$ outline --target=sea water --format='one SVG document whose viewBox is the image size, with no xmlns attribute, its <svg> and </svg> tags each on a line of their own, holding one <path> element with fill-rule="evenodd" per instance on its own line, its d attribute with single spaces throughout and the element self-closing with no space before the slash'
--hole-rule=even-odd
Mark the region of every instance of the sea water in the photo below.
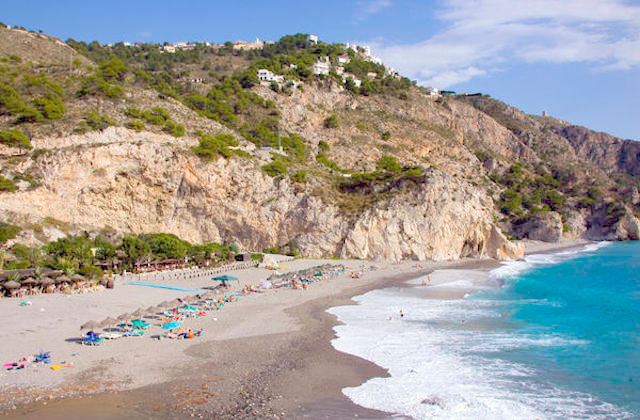
<svg viewBox="0 0 640 420">
<path fill-rule="evenodd" d="M 418 418 L 530 419 L 543 418 L 640 418 L 640 243 L 590 244 L 584 250 L 526 257 L 525 261 L 508 263 L 490 273 L 502 285 L 478 291 L 458 300 L 425 299 L 413 288 L 390 288 L 376 290 L 355 298 L 357 305 L 330 308 L 343 324 L 336 327 L 337 337 L 332 343 L 336 349 L 362 357 L 388 369 L 390 377 L 370 379 L 360 386 L 342 390 L 354 402 L 365 407 Z M 405 315 L 402 319 L 398 315 L 401 308 Z"/>
</svg>

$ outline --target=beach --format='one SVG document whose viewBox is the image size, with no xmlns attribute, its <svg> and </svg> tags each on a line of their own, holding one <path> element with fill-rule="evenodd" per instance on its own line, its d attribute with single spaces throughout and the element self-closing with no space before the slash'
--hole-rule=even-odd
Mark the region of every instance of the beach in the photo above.
<svg viewBox="0 0 640 420">
<path fill-rule="evenodd" d="M 368 361 L 337 351 L 331 346 L 336 318 L 325 309 L 354 303 L 350 298 L 383 287 L 408 287 L 407 281 L 422 277 L 435 270 L 443 270 L 432 275 L 433 283 L 454 281 L 453 276 L 461 274 L 479 276 L 500 264 L 492 260 L 481 260 L 390 264 L 359 261 L 301 260 L 283 263 L 282 271 L 294 271 L 325 263 L 346 265 L 347 273 L 337 278 L 310 285 L 306 290 L 282 289 L 245 297 L 219 311 L 193 321 L 193 326 L 205 329 L 204 337 L 192 340 L 152 340 L 147 337 L 134 337 L 108 342 L 98 347 L 83 347 L 70 339 L 80 336 L 79 325 L 91 319 L 100 319 L 180 296 L 180 292 L 120 284 L 113 290 L 81 295 L 42 295 L 33 297 L 31 306 L 19 308 L 16 300 L 0 300 L 0 315 L 17 320 L 2 330 L 0 353 L 8 360 L 43 350 L 50 351 L 56 361 L 72 361 L 73 368 L 56 371 L 43 367 L 1 373 L 0 379 L 3 389 L 1 404 L 7 418 L 81 418 L 91 409 L 93 418 L 167 418 L 182 415 L 228 418 L 260 416 L 271 417 L 385 417 L 385 413 L 364 409 L 353 404 L 342 393 L 342 388 L 356 386 L 370 378 L 387 375 L 385 370 Z M 229 273 L 241 278 L 240 285 L 255 284 L 271 274 L 268 270 L 253 268 Z M 178 279 L 170 284 L 185 287 L 201 287 L 207 285 L 200 280 Z M 447 291 L 451 300 L 465 295 L 465 287 Z M 347 272 L 363 270 L 362 278 L 351 279 Z M 557 246 L 563 248 L 581 245 L 564 242 Z M 441 293 L 436 286 L 428 293 Z"/>
</svg>

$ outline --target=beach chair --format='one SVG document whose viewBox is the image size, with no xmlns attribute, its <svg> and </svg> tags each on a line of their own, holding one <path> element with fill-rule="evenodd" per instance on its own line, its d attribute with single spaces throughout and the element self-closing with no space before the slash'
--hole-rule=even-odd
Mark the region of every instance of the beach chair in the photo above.
<svg viewBox="0 0 640 420">
<path fill-rule="evenodd" d="M 140 337 L 144 335 L 144 331 L 142 329 L 134 328 L 130 330 L 129 330 L 124 333 L 124 337 Z"/>
<path fill-rule="evenodd" d="M 83 338 L 81 344 L 85 345 L 96 346 L 97 346 L 101 344 L 106 340 L 97 334 L 92 331 L 89 331 Z"/>
</svg>

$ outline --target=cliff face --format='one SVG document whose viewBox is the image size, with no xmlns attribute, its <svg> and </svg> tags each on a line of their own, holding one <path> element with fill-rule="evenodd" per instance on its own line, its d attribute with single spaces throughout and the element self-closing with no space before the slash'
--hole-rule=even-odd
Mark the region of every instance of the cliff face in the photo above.
<svg viewBox="0 0 640 420">
<path fill-rule="evenodd" d="M 619 171 L 635 177 L 640 176 L 640 142 L 619 139 L 605 133 L 595 132 L 579 126 L 568 126 L 556 130 L 558 134 L 567 139 L 573 147 L 580 158 L 584 159 L 610 171 Z"/>
<path fill-rule="evenodd" d="M 271 178 L 261 171 L 257 162 L 241 158 L 221 159 L 209 164 L 203 163 L 189 152 L 188 143 L 179 148 L 169 144 L 163 135 L 137 134 L 125 129 L 108 129 L 100 136 L 75 137 L 75 148 L 53 149 L 36 160 L 26 159 L 18 170 L 28 171 L 41 179 L 41 186 L 33 190 L 7 194 L 0 204 L 0 211 L 13 219 L 35 225 L 45 220 L 54 220 L 73 229 L 93 231 L 101 228 L 121 232 L 169 232 L 194 242 L 235 242 L 247 249 L 260 249 L 275 245 L 294 244 L 303 254 L 313 256 L 340 255 L 344 257 L 398 259 L 444 259 L 485 255 L 498 256 L 498 248 L 502 248 L 500 257 L 518 257 L 522 252 L 503 238 L 496 241 L 491 222 L 492 203 L 482 191 L 464 182 L 437 171 L 425 176 L 429 178 L 415 190 L 409 190 L 377 204 L 359 216 L 343 215 L 336 206 L 324 202 L 303 189 L 297 189 L 288 180 Z"/>
</svg>

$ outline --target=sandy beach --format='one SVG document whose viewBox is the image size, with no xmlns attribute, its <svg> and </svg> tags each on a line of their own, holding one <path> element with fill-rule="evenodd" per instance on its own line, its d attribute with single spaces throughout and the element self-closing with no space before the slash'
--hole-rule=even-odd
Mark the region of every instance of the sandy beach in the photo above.
<svg viewBox="0 0 640 420">
<path fill-rule="evenodd" d="M 193 340 L 153 340 L 145 336 L 115 340 L 98 347 L 80 346 L 76 341 L 80 334 L 79 326 L 89 320 L 99 320 L 193 293 L 120 284 L 113 290 L 77 295 L 44 295 L 31 297 L 32 306 L 21 307 L 15 299 L 0 300 L 0 316 L 15 320 L 1 330 L 0 353 L 5 362 L 43 350 L 52 352 L 53 363 L 72 362 L 73 368 L 54 371 L 45 366 L 14 371 L 1 371 L 0 382 L 2 388 L 1 407 L 7 418 L 85 418 L 89 409 L 93 418 L 170 418 L 181 416 L 231 418 L 260 416 L 268 417 L 334 418 L 339 417 L 379 418 L 387 415 L 353 405 L 341 392 L 341 388 L 357 385 L 372 377 L 386 375 L 384 370 L 369 362 L 334 350 L 331 346 L 335 317 L 325 312 L 326 308 L 353 303 L 350 298 L 376 288 L 392 286 L 411 287 L 411 281 L 432 272 L 432 286 L 427 292 L 439 297 L 460 298 L 470 291 L 468 286 L 486 281 L 486 273 L 500 263 L 492 260 L 388 264 L 359 261 L 316 260 L 300 259 L 283 264 L 282 271 L 295 271 L 325 263 L 346 265 L 347 273 L 337 278 L 313 284 L 306 290 L 279 289 L 244 297 L 219 311 L 189 322 L 189 327 L 205 329 L 204 336 Z M 267 269 L 252 268 L 228 273 L 240 278 L 238 288 L 246 284 L 255 284 L 272 274 Z M 179 279 L 166 280 L 171 285 L 189 288 L 210 286 L 208 279 Z M 529 252 L 551 252 L 558 249 L 581 246 L 581 242 L 563 242 L 554 247 L 529 246 Z M 348 272 L 363 270 L 361 279 L 350 279 Z"/>
</svg>

